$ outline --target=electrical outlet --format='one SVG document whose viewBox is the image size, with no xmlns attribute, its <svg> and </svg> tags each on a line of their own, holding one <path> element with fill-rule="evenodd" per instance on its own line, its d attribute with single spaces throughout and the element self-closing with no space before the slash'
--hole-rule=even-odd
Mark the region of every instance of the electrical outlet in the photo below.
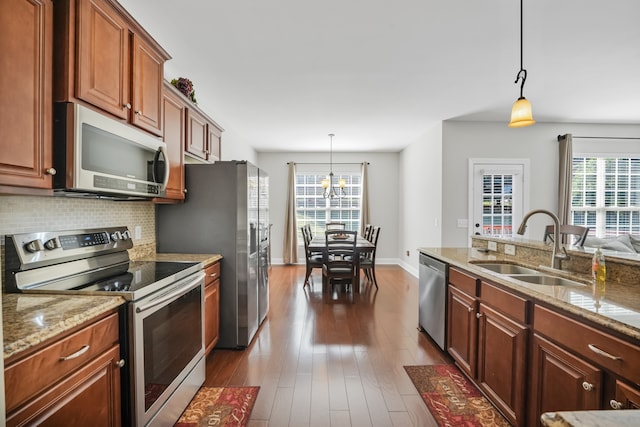
<svg viewBox="0 0 640 427">
<path fill-rule="evenodd" d="M 488 249 L 491 251 L 497 251 L 497 242 L 493 241 L 489 241 L 488 244 Z"/>
<path fill-rule="evenodd" d="M 135 226 L 134 229 L 134 239 L 136 240 L 140 240 L 142 236 L 141 230 L 141 226 Z"/>
<path fill-rule="evenodd" d="M 516 252 L 516 250 L 515 245 L 505 244 L 504 250 L 506 255 L 511 255 L 515 256 Z"/>
</svg>

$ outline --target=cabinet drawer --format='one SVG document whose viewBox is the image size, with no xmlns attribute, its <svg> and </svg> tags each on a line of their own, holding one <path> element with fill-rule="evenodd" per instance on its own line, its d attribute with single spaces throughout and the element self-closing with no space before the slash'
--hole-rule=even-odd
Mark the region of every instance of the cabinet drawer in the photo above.
<svg viewBox="0 0 640 427">
<path fill-rule="evenodd" d="M 220 276 L 220 262 L 217 262 L 205 268 L 205 286 L 209 285 L 219 278 Z"/>
<path fill-rule="evenodd" d="M 635 383 L 640 383 L 640 347 L 631 344 L 620 339 L 540 306 L 536 305 L 534 309 L 534 329 L 538 332 L 559 343 L 579 355 Z"/>
<path fill-rule="evenodd" d="M 462 290 L 468 294 L 473 296 L 477 296 L 477 284 L 478 280 L 474 277 L 469 275 L 454 268 L 449 268 L 449 283 Z"/>
<path fill-rule="evenodd" d="M 481 297 L 482 302 L 495 308 L 504 314 L 522 323 L 527 323 L 527 300 L 526 300 L 485 282 L 481 282 L 480 299 Z"/>
<path fill-rule="evenodd" d="M 74 333 L 52 344 L 29 356 L 10 365 L 5 368 L 5 388 L 12 391 L 6 394 L 6 411 L 10 411 L 23 402 L 44 390 L 59 380 L 74 372 L 89 361 L 118 342 L 118 315 L 115 313 Z"/>
</svg>

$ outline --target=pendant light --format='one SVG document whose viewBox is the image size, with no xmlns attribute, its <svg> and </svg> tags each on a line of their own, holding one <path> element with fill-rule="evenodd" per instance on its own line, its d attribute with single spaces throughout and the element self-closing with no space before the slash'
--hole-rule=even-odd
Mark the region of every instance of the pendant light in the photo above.
<svg viewBox="0 0 640 427">
<path fill-rule="evenodd" d="M 520 0 L 520 69 L 514 83 L 518 83 L 521 79 L 520 96 L 517 101 L 513 105 L 511 115 L 511 120 L 508 126 L 511 127 L 522 127 L 529 126 L 535 123 L 532 114 L 532 109 L 531 104 L 523 95 L 523 89 L 527 76 L 527 72 L 523 67 L 523 0 Z"/>
<path fill-rule="evenodd" d="M 329 198 L 342 197 L 346 195 L 344 189 L 346 185 L 346 181 L 344 179 L 340 179 L 338 183 L 339 187 L 339 191 L 336 191 L 333 184 L 332 158 L 332 141 L 335 134 L 329 134 L 330 140 L 330 172 L 327 178 L 324 179 L 320 182 L 324 190 L 323 195 L 324 198 Z"/>
</svg>

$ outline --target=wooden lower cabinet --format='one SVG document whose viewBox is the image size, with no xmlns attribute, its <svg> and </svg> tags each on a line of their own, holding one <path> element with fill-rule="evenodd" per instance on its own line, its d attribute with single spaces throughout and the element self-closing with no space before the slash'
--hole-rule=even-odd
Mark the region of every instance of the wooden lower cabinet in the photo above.
<svg viewBox="0 0 640 427">
<path fill-rule="evenodd" d="M 210 265 L 205 268 L 205 294 L 204 298 L 205 322 L 204 332 L 205 338 L 205 355 L 208 355 L 213 349 L 217 343 L 219 338 L 219 326 L 220 286 L 220 261 Z"/>
<path fill-rule="evenodd" d="M 478 364 L 476 377 L 480 387 L 511 422 L 517 425 L 523 425 L 526 418 L 525 409 L 525 401 L 526 391 L 525 382 L 527 370 L 527 351 L 528 327 L 483 304 L 480 304 L 478 326 Z"/>
<path fill-rule="evenodd" d="M 456 361 L 461 369 L 466 372 L 469 376 L 474 377 L 476 373 L 477 323 L 475 315 L 477 311 L 477 302 L 475 298 L 454 287 L 449 287 L 448 294 L 448 313 L 447 332 L 448 352 Z"/>
<path fill-rule="evenodd" d="M 484 282 L 477 286 L 478 279 L 458 270 L 450 269 L 449 275 L 447 338 L 449 353 L 461 368 L 478 386 L 513 425 L 524 426 L 526 419 L 526 392 L 525 381 L 527 369 L 528 327 L 524 323 L 526 307 L 526 301 Z M 469 294 L 475 290 L 475 295 Z"/>
<path fill-rule="evenodd" d="M 539 425 L 541 413 L 552 411 L 567 411 L 600 409 L 603 385 L 603 371 L 597 367 L 570 353 L 558 346 L 538 335 L 534 334 L 532 342 L 532 350 L 530 404 L 530 425 Z"/>
<path fill-rule="evenodd" d="M 6 426 L 38 425 L 55 427 L 62 426 L 69 427 L 78 426 L 115 427 L 121 425 L 120 376 L 120 369 L 117 363 L 120 355 L 120 347 L 116 345 L 66 379 L 57 384 L 25 405 L 7 415 Z"/>
<path fill-rule="evenodd" d="M 608 403 L 611 409 L 640 409 L 640 390 L 632 387 L 616 379 L 615 386 L 615 399 L 611 399 Z"/>
<path fill-rule="evenodd" d="M 75 332 L 52 342 L 34 353 L 8 361 L 5 367 L 6 426 L 35 425 L 72 427 L 77 426 L 121 426 L 121 374 L 120 369 L 123 363 L 120 358 L 118 315 L 114 313 Z"/>
</svg>

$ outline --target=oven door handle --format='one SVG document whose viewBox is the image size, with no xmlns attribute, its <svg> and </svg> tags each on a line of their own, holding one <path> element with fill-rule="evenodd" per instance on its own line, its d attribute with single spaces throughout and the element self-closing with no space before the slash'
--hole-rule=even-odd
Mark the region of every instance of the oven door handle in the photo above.
<svg viewBox="0 0 640 427">
<path fill-rule="evenodd" d="M 179 298 L 198 286 L 202 285 L 205 276 L 204 272 L 200 272 L 194 279 L 179 287 L 161 295 L 149 301 L 149 303 L 136 307 L 136 313 L 141 313 L 166 302 L 175 299 Z"/>
</svg>

